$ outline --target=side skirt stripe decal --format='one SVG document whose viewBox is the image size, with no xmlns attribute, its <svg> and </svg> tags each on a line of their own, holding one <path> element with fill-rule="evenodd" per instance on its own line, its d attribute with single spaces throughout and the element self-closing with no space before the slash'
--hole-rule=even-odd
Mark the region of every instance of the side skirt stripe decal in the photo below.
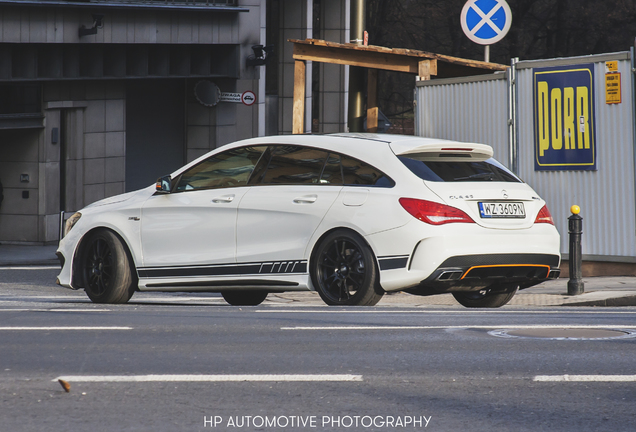
<svg viewBox="0 0 636 432">
<path fill-rule="evenodd" d="M 229 264 L 205 266 L 175 267 L 168 267 L 160 268 L 156 267 L 148 268 L 139 268 L 138 271 L 139 278 L 150 278 L 196 276 L 237 276 L 252 275 L 283 274 L 302 274 L 307 272 L 307 260 L 303 261 L 293 261 L 237 264 Z"/>
</svg>

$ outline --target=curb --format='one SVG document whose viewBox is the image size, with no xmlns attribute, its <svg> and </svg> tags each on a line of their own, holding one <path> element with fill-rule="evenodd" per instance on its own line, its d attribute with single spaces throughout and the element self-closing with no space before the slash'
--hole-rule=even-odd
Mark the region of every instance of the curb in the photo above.
<svg viewBox="0 0 636 432">
<path fill-rule="evenodd" d="M 565 302 L 562 306 L 603 306 L 607 307 L 630 306 L 636 306 L 636 295 L 630 294 L 631 295 L 626 295 L 614 297 L 610 297 L 602 299 L 576 301 L 570 302 Z"/>
</svg>

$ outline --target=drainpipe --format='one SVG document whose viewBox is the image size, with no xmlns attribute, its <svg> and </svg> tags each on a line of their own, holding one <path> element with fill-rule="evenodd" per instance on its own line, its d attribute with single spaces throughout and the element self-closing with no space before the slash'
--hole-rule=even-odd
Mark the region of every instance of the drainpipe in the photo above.
<svg viewBox="0 0 636 432">
<path fill-rule="evenodd" d="M 351 66 L 349 69 L 349 92 L 348 115 L 348 127 L 350 132 L 364 132 L 364 110 L 365 68 Z M 366 25 L 366 0 L 351 0 L 351 7 L 350 30 L 351 43 L 363 45 L 364 33 Z"/>
</svg>

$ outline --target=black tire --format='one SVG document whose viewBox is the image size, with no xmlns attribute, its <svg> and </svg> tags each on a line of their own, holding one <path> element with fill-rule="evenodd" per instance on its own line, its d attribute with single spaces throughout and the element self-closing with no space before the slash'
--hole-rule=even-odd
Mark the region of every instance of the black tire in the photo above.
<svg viewBox="0 0 636 432">
<path fill-rule="evenodd" d="M 514 296 L 518 290 L 518 286 L 513 286 L 509 288 L 495 290 L 493 289 L 485 289 L 480 291 L 466 292 L 456 292 L 452 293 L 455 299 L 462 305 L 468 308 L 498 308 L 508 303 Z"/>
<path fill-rule="evenodd" d="M 269 292 L 261 290 L 234 290 L 232 291 L 223 291 L 222 294 L 223 297 L 228 304 L 235 306 L 255 306 L 261 304 L 266 298 Z"/>
<path fill-rule="evenodd" d="M 136 278 L 134 274 L 130 256 L 124 243 L 114 232 L 104 229 L 92 233 L 85 243 L 81 257 L 81 266 L 86 294 L 95 303 L 119 304 L 126 303 L 132 296 L 136 288 Z"/>
<path fill-rule="evenodd" d="M 325 303 L 329 305 L 358 306 L 372 306 L 378 303 L 384 294 L 379 282 L 379 276 L 374 255 L 371 249 L 361 236 L 348 230 L 337 230 L 327 235 L 317 246 L 314 250 L 310 264 L 310 272 L 313 285 Z"/>
</svg>

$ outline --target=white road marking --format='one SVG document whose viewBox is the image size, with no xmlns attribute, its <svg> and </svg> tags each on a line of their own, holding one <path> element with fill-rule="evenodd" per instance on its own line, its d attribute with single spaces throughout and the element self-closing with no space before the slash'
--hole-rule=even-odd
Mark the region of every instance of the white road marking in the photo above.
<svg viewBox="0 0 636 432">
<path fill-rule="evenodd" d="M 207 302 L 211 301 L 218 302 L 223 302 L 223 304 L 226 304 L 225 300 L 220 297 L 166 297 L 152 296 L 154 297 L 140 295 L 130 300 L 130 303 L 137 303 L 156 302 L 167 303 L 190 302 Z"/>
<path fill-rule="evenodd" d="M 8 308 L 6 309 L 0 309 L 0 312 L 20 312 L 37 311 L 41 311 L 38 309 L 34 309 L 18 308 L 10 309 L 12 308 Z"/>
<path fill-rule="evenodd" d="M 0 270 L 55 270 L 61 270 L 61 266 L 8 266 L 6 267 L 0 266 Z"/>
<path fill-rule="evenodd" d="M 636 375 L 538 375 L 533 378 L 533 381 L 538 382 L 636 382 Z"/>
<path fill-rule="evenodd" d="M 331 375 L 319 374 L 266 374 L 262 375 L 246 374 L 212 375 L 156 375 L 131 375 L 75 376 L 61 376 L 53 379 L 52 381 L 64 380 L 70 383 L 77 382 L 340 382 L 363 381 L 362 375 L 342 374 Z"/>
<path fill-rule="evenodd" d="M 620 314 L 635 315 L 636 311 L 583 311 L 579 310 L 573 311 L 537 311 L 533 310 L 529 311 L 517 310 L 478 311 L 476 310 L 330 310 L 304 310 L 274 309 L 270 310 L 258 309 L 254 313 L 300 313 L 305 314 L 312 313 L 335 314 L 459 314 L 463 315 L 472 314 L 530 314 L 534 315 L 539 314 L 557 314 L 561 315 L 572 314 Z"/>
<path fill-rule="evenodd" d="M 0 312 L 83 312 L 106 312 L 113 311 L 110 309 L 53 309 L 31 308 L 0 308 Z"/>
<path fill-rule="evenodd" d="M 58 312 L 106 312 L 113 311 L 110 309 L 75 309 L 70 308 L 66 309 L 38 309 L 37 311 Z"/>
<path fill-rule="evenodd" d="M 581 329 L 601 329 L 624 328 L 633 328 L 633 325 L 570 325 L 566 324 L 550 325 L 513 325 L 500 324 L 498 325 L 473 325 L 437 326 L 311 326 L 281 327 L 281 330 L 417 330 L 440 329 L 531 329 L 552 329 L 556 328 Z"/>
<path fill-rule="evenodd" d="M 119 326 L 103 327 L 105 326 L 100 327 L 94 326 L 95 327 L 87 326 L 69 326 L 47 327 L 38 327 L 34 326 L 30 327 L 19 327 L 0 327 L 0 331 L 84 331 L 105 330 L 109 331 L 114 330 L 132 330 L 132 327 Z"/>
<path fill-rule="evenodd" d="M 78 295 L 69 296 L 57 295 L 47 296 L 39 295 L 41 296 L 31 295 L 20 296 L 12 295 L 0 295 L 0 301 L 4 302 L 17 301 L 28 301 L 47 300 L 51 299 L 56 300 L 75 300 L 79 298 L 84 299 L 89 303 L 89 299 L 82 294 L 78 292 Z"/>
</svg>

